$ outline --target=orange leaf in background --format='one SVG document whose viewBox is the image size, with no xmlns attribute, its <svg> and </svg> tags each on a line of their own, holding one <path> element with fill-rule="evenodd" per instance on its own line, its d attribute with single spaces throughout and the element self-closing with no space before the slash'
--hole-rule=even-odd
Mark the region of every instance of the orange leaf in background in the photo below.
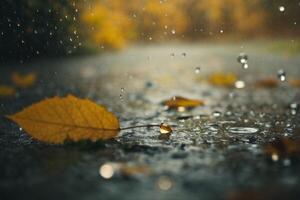
<svg viewBox="0 0 300 200">
<path fill-rule="evenodd" d="M 121 165 L 121 166 L 120 170 L 123 176 L 127 176 L 144 175 L 149 175 L 150 173 L 150 168 L 145 165 L 132 165 L 125 164 Z"/>
<path fill-rule="evenodd" d="M 278 86 L 278 81 L 274 78 L 267 78 L 259 80 L 256 82 L 256 86 L 260 87 L 269 88 L 274 88 Z"/>
<path fill-rule="evenodd" d="M 264 146 L 264 150 L 267 155 L 275 155 L 273 154 L 280 155 L 288 155 L 299 154 L 300 152 L 300 139 L 296 139 L 294 140 L 287 138 L 282 138 L 268 143 Z"/>
<path fill-rule="evenodd" d="M 118 134 L 119 128 L 119 123 L 117 118 L 103 107 L 92 102 L 86 99 L 80 99 L 71 95 L 62 98 L 56 97 L 44 100 L 38 103 L 32 105 L 20 112 L 13 115 L 8 116 L 8 118 L 15 122 L 34 138 L 49 143 L 62 143 L 66 140 L 74 141 L 85 140 L 90 140 L 94 141 L 99 140 L 103 140 L 113 138 Z"/>
<path fill-rule="evenodd" d="M 213 85 L 218 86 L 229 87 L 233 87 L 237 79 L 235 75 L 236 74 L 230 73 L 212 73 L 208 78 L 208 82 Z"/>
<path fill-rule="evenodd" d="M 300 87 L 300 79 L 292 79 L 287 82 L 291 85 L 290 86 L 296 87 Z"/>
<path fill-rule="evenodd" d="M 16 72 L 13 72 L 11 76 L 11 79 L 13 83 L 17 86 L 21 88 L 27 88 L 31 86 L 35 83 L 36 79 L 36 73 L 34 73 L 34 72 L 23 75 L 20 74 Z"/>
<path fill-rule="evenodd" d="M 199 106 L 203 106 L 204 105 L 204 101 L 200 100 L 192 99 L 185 98 L 180 96 L 175 96 L 170 99 L 164 101 L 161 103 L 171 109 L 177 109 L 181 107 L 184 108 L 191 108 Z"/>
<path fill-rule="evenodd" d="M 4 97 L 11 96 L 14 94 L 15 94 L 16 91 L 14 87 L 4 85 L 0 85 L 0 96 L 6 96 Z"/>
</svg>

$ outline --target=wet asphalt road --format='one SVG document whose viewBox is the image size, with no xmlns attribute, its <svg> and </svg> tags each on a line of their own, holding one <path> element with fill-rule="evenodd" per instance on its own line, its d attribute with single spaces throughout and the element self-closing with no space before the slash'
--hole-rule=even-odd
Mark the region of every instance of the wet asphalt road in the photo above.
<svg viewBox="0 0 300 200">
<path fill-rule="evenodd" d="M 259 43 L 230 45 L 226 44 L 178 44 L 143 46 L 136 45 L 122 51 L 98 55 L 42 60 L 23 65 L 16 64 L 2 65 L 0 70 L 2 83 L 9 83 L 8 75 L 13 71 L 26 72 L 35 72 L 38 77 L 37 83 L 30 89 L 19 90 L 14 96 L 0 99 L 0 115 L 13 113 L 32 103 L 48 97 L 71 94 L 90 99 L 105 106 L 119 117 L 122 127 L 134 125 L 159 123 L 164 122 L 177 125 L 169 140 L 161 140 L 157 129 L 140 128 L 121 132 L 119 137 L 114 140 L 94 143 L 85 142 L 60 146 L 44 144 L 33 140 L 14 124 L 3 118 L 0 122 L 0 189 L 1 199 L 162 199 L 246 199 L 247 197 L 269 199 L 298 199 L 300 185 L 299 158 L 281 157 L 275 162 L 263 153 L 263 144 L 283 136 L 293 138 L 299 137 L 299 111 L 292 112 L 290 104 L 300 102 L 299 88 L 291 87 L 285 82 L 272 89 L 254 87 L 254 83 L 259 79 L 266 77 L 276 77 L 278 69 L 285 69 L 288 79 L 300 77 L 300 56 L 270 52 L 265 44 Z M 183 112 L 167 111 L 159 102 L 175 95 L 179 95 L 191 98 L 204 99 L 205 106 Z M 218 87 L 213 86 L 204 81 L 213 72 L 234 72 L 238 79 L 244 81 L 246 86 L 242 89 Z M 99 175 L 99 168 L 107 162 L 132 166 L 146 166 L 148 173 L 125 175 L 117 170 L 112 178 L 107 180 Z M 243 70 L 235 58 L 241 52 L 246 52 L 249 57 L 249 69 Z M 170 186 L 166 191 L 160 184 L 162 180 Z M 200 67 L 200 73 L 195 73 L 196 67 Z"/>
</svg>

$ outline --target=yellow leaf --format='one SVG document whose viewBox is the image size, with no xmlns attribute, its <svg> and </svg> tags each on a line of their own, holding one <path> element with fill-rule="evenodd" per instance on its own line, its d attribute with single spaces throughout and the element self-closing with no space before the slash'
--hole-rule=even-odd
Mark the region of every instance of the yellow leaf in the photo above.
<svg viewBox="0 0 300 200">
<path fill-rule="evenodd" d="M 14 72 L 13 74 L 12 72 L 11 78 L 12 82 L 17 86 L 21 88 L 27 88 L 31 86 L 35 83 L 36 79 L 36 74 L 34 72 L 23 75 L 20 74 L 16 72 Z"/>
<path fill-rule="evenodd" d="M 34 138 L 44 142 L 55 143 L 62 143 L 66 140 L 74 141 L 85 140 L 89 139 L 93 141 L 113 138 L 118 134 L 119 128 L 119 123 L 117 118 L 103 107 L 92 102 L 86 99 L 80 99 L 71 95 L 62 98 L 56 97 L 44 100 L 38 103 L 32 105 L 26 108 L 22 111 L 13 115 L 8 116 L 8 118 L 15 122 Z"/>
<path fill-rule="evenodd" d="M 204 105 L 204 101 L 200 100 L 192 99 L 185 98 L 180 96 L 175 96 L 170 99 L 166 100 L 161 103 L 166 106 L 167 106 L 172 109 L 177 109 L 182 107 L 185 108 L 191 108 Z"/>
<path fill-rule="evenodd" d="M 14 87 L 4 85 L 0 85 L 0 96 L 11 96 L 16 92 Z"/>
<path fill-rule="evenodd" d="M 235 75 L 236 74 L 230 73 L 213 73 L 215 74 L 211 74 L 208 78 L 208 82 L 213 85 L 218 86 L 229 87 L 233 87 L 237 79 Z"/>
</svg>

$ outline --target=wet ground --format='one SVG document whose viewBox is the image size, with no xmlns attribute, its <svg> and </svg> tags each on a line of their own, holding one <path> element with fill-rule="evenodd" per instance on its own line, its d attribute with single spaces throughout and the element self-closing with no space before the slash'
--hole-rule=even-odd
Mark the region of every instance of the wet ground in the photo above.
<svg viewBox="0 0 300 200">
<path fill-rule="evenodd" d="M 134 46 L 120 52 L 63 59 L 44 60 L 24 65 L 1 65 L 1 81 L 9 83 L 6 75 L 13 71 L 38 73 L 38 82 L 30 89 L 19 90 L 13 97 L 1 98 L 1 115 L 14 113 L 24 107 L 47 97 L 67 95 L 71 93 L 79 97 L 86 97 L 105 106 L 118 116 L 122 127 L 136 125 L 165 123 L 176 126 L 168 140 L 159 139 L 159 130 L 155 128 L 140 128 L 122 131 L 119 137 L 114 140 L 94 143 L 84 142 L 60 146 L 44 144 L 33 140 L 14 124 L 3 118 L 0 122 L 0 189 L 1 199 L 165 199 L 298 199 L 300 182 L 299 158 L 282 157 L 272 158 L 263 152 L 263 145 L 280 137 L 298 138 L 300 133 L 298 105 L 300 101 L 299 88 L 288 86 L 287 81 L 281 82 L 275 89 L 254 87 L 256 80 L 267 77 L 277 77 L 277 69 L 285 69 L 287 80 L 300 77 L 300 57 L 296 55 L 280 54 L 268 51 L 263 43 L 233 45 L 195 44 L 180 44 L 144 46 Z M 166 110 L 159 102 L 175 95 L 205 100 L 205 106 L 181 112 Z M 213 86 L 203 80 L 213 72 L 235 72 L 238 78 L 246 83 L 244 89 Z M 241 52 L 246 52 L 249 57 L 249 68 L 244 70 L 235 58 Z M 114 168 L 114 174 L 110 179 L 104 179 L 100 169 L 104 164 Z M 194 71 L 200 66 L 200 72 Z"/>
</svg>

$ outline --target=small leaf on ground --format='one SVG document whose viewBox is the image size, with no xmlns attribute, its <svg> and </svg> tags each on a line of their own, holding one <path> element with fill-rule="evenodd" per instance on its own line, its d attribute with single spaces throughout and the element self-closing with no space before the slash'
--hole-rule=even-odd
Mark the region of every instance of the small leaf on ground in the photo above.
<svg viewBox="0 0 300 200">
<path fill-rule="evenodd" d="M 211 85 L 218 86 L 229 87 L 233 87 L 237 79 L 236 75 L 232 73 L 214 73 L 210 75 L 207 80 Z"/>
<path fill-rule="evenodd" d="M 93 141 L 113 138 L 118 134 L 119 128 L 119 123 L 117 118 L 103 107 L 86 99 L 80 99 L 71 95 L 62 98 L 56 97 L 44 100 L 38 103 L 32 105 L 26 108 L 22 111 L 13 115 L 8 116 L 8 118 L 15 122 L 34 138 L 44 142 L 53 143 L 62 143 L 67 140 L 73 141 L 86 140 L 91 140 Z"/>
<path fill-rule="evenodd" d="M 11 79 L 13 83 L 17 86 L 21 88 L 26 88 L 30 87 L 35 83 L 36 79 L 36 73 L 32 72 L 27 74 L 21 74 L 17 72 L 13 72 L 11 76 Z"/>
<path fill-rule="evenodd" d="M 183 108 L 193 108 L 198 106 L 202 106 L 204 105 L 204 101 L 200 100 L 193 99 L 189 99 L 184 97 L 179 96 L 175 96 L 170 99 L 164 101 L 161 103 L 171 109 L 177 109 L 182 107 Z"/>
<path fill-rule="evenodd" d="M 10 86 L 2 85 L 0 85 L 0 96 L 6 97 L 14 95 L 16 91 L 14 87 Z"/>
<path fill-rule="evenodd" d="M 256 82 L 256 86 L 258 87 L 267 88 L 274 88 L 278 86 L 278 81 L 274 78 L 263 78 L 265 79 L 261 79 Z"/>
</svg>

